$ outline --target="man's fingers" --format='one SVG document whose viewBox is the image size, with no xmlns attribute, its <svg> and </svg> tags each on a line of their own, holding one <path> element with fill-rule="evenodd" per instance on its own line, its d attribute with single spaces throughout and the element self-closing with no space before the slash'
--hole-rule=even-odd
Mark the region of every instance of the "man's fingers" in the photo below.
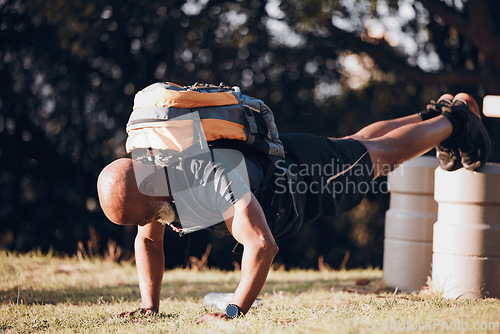
<svg viewBox="0 0 500 334">
<path fill-rule="evenodd" d="M 219 320 L 227 320 L 229 319 L 225 313 L 216 312 L 216 313 L 207 314 L 203 316 L 196 320 L 196 324 L 200 324 L 205 322 L 209 322 Z"/>
<path fill-rule="evenodd" d="M 135 310 L 123 312 L 118 315 L 120 317 L 129 317 L 133 316 L 136 311 L 137 313 L 137 309 L 135 309 Z"/>
<path fill-rule="evenodd" d="M 147 316 L 149 316 L 154 314 L 157 313 L 152 311 L 154 310 L 148 309 L 141 309 L 141 311 L 140 311 L 142 315 Z"/>
<path fill-rule="evenodd" d="M 134 311 L 129 311 L 120 313 L 119 316 L 120 317 L 133 317 L 134 315 L 137 311 L 138 310 L 132 310 Z"/>
<path fill-rule="evenodd" d="M 131 311 L 125 312 L 120 313 L 118 316 L 121 317 L 133 317 L 138 314 L 145 316 L 149 316 L 154 314 L 157 313 L 152 310 L 153 309 L 146 308 L 138 308 Z"/>
</svg>

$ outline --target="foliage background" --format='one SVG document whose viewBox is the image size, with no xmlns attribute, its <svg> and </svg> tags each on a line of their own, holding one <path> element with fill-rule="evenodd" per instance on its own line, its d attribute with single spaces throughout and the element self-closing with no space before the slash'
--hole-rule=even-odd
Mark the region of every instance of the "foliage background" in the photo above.
<svg viewBox="0 0 500 334">
<path fill-rule="evenodd" d="M 418 112 L 429 99 L 436 98 L 443 92 L 467 91 L 481 101 L 486 94 L 500 94 L 500 2 L 492 0 L 399 0 L 359 1 L 319 0 L 219 1 L 197 0 L 180 1 L 0 0 L 0 247 L 24 251 L 37 248 L 74 254 L 78 241 L 91 239 L 96 252 L 106 247 L 108 238 L 115 240 L 124 248 L 131 251 L 134 229 L 115 226 L 106 219 L 99 207 L 95 185 L 98 173 L 107 163 L 124 155 L 125 127 L 136 91 L 156 81 L 171 81 L 186 85 L 198 81 L 239 85 L 245 93 L 265 100 L 273 110 L 282 133 L 300 131 L 337 137 L 349 134 L 372 122 Z M 320 255 L 332 267 L 339 268 L 347 250 L 351 253 L 347 266 L 380 266 L 382 259 L 384 214 L 388 207 L 388 195 L 372 194 L 359 207 L 341 217 L 323 217 L 316 223 L 304 227 L 298 236 L 281 242 L 277 261 L 287 266 L 316 267 Z M 201 231 L 192 237 L 191 255 L 200 256 L 208 243 L 213 244 L 209 265 L 230 269 L 238 256 L 228 254 L 235 242 Z M 167 267 L 182 264 L 185 241 L 169 232 L 166 239 Z M 495 146 L 498 141 L 500 122 L 488 118 L 485 122 Z M 499 161 L 499 152 L 495 149 L 491 161 Z"/>
</svg>

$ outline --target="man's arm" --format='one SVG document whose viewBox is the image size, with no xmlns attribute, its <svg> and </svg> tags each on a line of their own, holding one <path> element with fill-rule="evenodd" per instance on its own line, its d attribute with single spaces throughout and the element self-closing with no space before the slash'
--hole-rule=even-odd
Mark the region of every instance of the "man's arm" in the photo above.
<svg viewBox="0 0 500 334">
<path fill-rule="evenodd" d="M 131 315 L 136 312 L 140 311 L 141 313 L 146 315 L 158 312 L 159 308 L 162 281 L 164 270 L 164 262 L 163 239 L 165 226 L 155 221 L 143 226 L 138 226 L 138 230 L 134 245 L 135 249 L 135 256 L 138 275 L 139 285 L 141 296 L 141 308 L 130 312 L 124 313 L 121 315 Z"/>
<path fill-rule="evenodd" d="M 236 240 L 244 246 L 241 267 L 241 277 L 240 282 L 235 292 L 231 303 L 238 305 L 244 314 L 248 311 L 260 292 L 265 282 L 273 260 L 278 251 L 278 247 L 272 234 L 267 224 L 265 216 L 259 203 L 253 194 L 249 193 L 251 198 L 249 203 L 243 199 L 237 202 L 234 206 L 235 211 L 233 219 L 228 219 L 227 225 L 229 230 Z"/>
<path fill-rule="evenodd" d="M 274 258 L 278 251 L 278 247 L 268 226 L 265 216 L 259 203 L 253 194 L 249 192 L 233 205 L 233 210 L 224 214 L 226 220 L 226 224 L 230 232 L 236 240 L 244 246 L 241 268 L 241 277 L 240 282 L 235 292 L 231 303 L 239 306 L 243 315 L 247 312 L 259 294 L 266 280 L 271 265 Z M 215 313 L 204 316 L 197 321 L 202 322 L 214 318 L 227 318 L 224 313 Z"/>
</svg>

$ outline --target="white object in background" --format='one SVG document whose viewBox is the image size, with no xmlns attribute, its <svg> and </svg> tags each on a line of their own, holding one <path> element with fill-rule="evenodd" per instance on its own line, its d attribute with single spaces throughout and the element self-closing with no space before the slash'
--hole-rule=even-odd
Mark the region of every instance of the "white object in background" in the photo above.
<svg viewBox="0 0 500 334">
<path fill-rule="evenodd" d="M 500 164 L 488 163 L 479 170 L 471 172 L 463 168 L 452 172 L 444 172 L 441 168 L 436 169 L 435 182 L 435 198 L 438 203 L 438 219 L 434 226 L 432 286 L 434 290 L 442 293 L 444 297 L 454 299 L 462 297 L 473 299 L 487 297 L 500 298 Z"/>
<path fill-rule="evenodd" d="M 391 195 L 390 200 L 390 207 L 386 214 L 384 247 L 383 268 L 384 281 L 389 287 L 408 292 L 421 290 L 425 285 L 431 273 L 433 230 L 433 225 L 437 219 L 437 212 L 438 206 L 434 199 L 434 174 L 439 162 L 435 157 L 427 156 L 421 156 L 404 163 L 388 176 L 388 184 Z"/>
<path fill-rule="evenodd" d="M 227 305 L 231 302 L 233 295 L 233 293 L 221 293 L 213 292 L 204 296 L 203 302 L 204 306 L 209 307 L 213 307 L 217 309 L 224 310 L 225 310 Z M 263 301 L 260 299 L 256 299 L 252 305 L 251 307 L 257 308 L 263 305 Z"/>
<path fill-rule="evenodd" d="M 484 97 L 483 102 L 483 114 L 488 117 L 493 117 L 500 118 L 500 96 L 490 95 L 488 95 Z"/>
</svg>

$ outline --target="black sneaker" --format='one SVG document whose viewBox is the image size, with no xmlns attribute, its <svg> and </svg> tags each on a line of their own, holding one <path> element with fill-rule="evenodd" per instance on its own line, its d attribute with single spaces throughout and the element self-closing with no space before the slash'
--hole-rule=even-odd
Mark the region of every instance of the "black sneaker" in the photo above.
<svg viewBox="0 0 500 334">
<path fill-rule="evenodd" d="M 436 147 L 436 155 L 440 168 L 447 171 L 453 171 L 459 169 L 463 167 L 460 152 L 456 144 L 452 140 L 445 140 Z"/>
<path fill-rule="evenodd" d="M 443 110 L 443 108 L 449 108 L 454 97 L 453 95 L 449 94 L 443 94 L 436 102 L 432 100 L 430 102 L 426 107 L 426 110 L 420 112 L 419 114 L 423 121 L 436 117 L 442 114 Z"/>
<path fill-rule="evenodd" d="M 436 156 L 438 160 L 439 166 L 444 170 L 449 171 L 453 171 L 458 169 L 462 167 L 460 152 L 457 145 L 452 140 L 448 139 L 440 143 L 436 148 Z M 433 101 L 427 106 L 427 110 L 433 109 L 440 112 L 442 114 L 446 112 L 450 112 L 452 101 L 451 95 L 447 94 L 447 95 L 440 98 L 437 102 L 433 103 Z"/>
<path fill-rule="evenodd" d="M 485 165 L 491 153 L 491 142 L 488 134 L 481 120 L 478 107 L 474 100 L 467 94 L 462 93 L 456 95 L 451 105 L 450 114 L 458 116 L 464 120 L 462 129 L 453 141 L 457 146 L 460 152 L 461 162 L 464 167 L 469 170 L 475 170 Z"/>
</svg>

